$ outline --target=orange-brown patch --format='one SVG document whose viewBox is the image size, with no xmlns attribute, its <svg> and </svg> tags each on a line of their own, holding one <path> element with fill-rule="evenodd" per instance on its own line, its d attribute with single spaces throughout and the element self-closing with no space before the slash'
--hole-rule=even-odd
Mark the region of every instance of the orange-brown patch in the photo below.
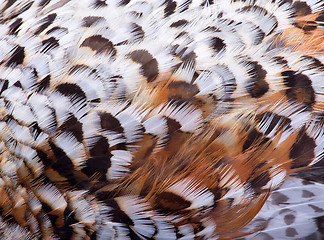
<svg viewBox="0 0 324 240">
<path fill-rule="evenodd" d="M 278 42 L 282 41 L 286 46 L 291 46 L 293 51 L 305 51 L 308 55 L 312 55 L 319 54 L 324 52 L 324 43 L 323 38 L 324 34 L 324 30 L 318 28 L 318 23 L 315 22 L 316 18 L 318 17 L 320 13 L 314 13 L 316 14 L 311 14 L 304 16 L 296 16 L 296 27 L 292 27 L 285 30 L 278 38 Z"/>
</svg>

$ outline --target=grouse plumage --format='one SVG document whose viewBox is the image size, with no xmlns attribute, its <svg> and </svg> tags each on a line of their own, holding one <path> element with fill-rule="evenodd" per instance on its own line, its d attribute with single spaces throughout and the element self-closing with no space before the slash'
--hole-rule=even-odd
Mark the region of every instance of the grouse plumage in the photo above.
<svg viewBox="0 0 324 240">
<path fill-rule="evenodd" d="M 320 0 L 221 0 L 217 1 L 209 0 L 86 0 L 80 1 L 54 0 L 16 1 L 0 1 L 0 239 L 271 239 L 322 238 L 317 228 L 324 213 L 323 178 L 324 136 L 324 43 L 324 3 Z"/>
</svg>

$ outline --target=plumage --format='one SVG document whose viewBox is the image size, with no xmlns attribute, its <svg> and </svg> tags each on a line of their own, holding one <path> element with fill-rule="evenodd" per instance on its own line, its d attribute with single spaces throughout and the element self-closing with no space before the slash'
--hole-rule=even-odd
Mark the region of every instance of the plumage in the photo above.
<svg viewBox="0 0 324 240">
<path fill-rule="evenodd" d="M 324 3 L 320 0 L 218 0 L 131 0 L 87 0 L 81 1 L 51 0 L 19 1 L 0 0 L 0 239 L 263 239 L 322 239 L 323 195 L 324 119 L 323 79 L 324 75 L 323 39 Z"/>
</svg>

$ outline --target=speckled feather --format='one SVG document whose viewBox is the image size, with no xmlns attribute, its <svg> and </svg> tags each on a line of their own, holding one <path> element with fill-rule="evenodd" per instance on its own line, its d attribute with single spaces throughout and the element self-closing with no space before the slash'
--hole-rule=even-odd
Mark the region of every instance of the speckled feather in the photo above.
<svg viewBox="0 0 324 240">
<path fill-rule="evenodd" d="M 7 239 L 265 239 L 298 239 L 318 235 L 316 222 L 312 219 L 324 216 L 323 183 L 312 183 L 322 180 L 324 148 L 324 63 L 323 50 L 324 5 L 321 0 L 249 0 L 151 0 L 89 0 L 79 1 L 53 0 L 15 1 L 7 0 L 0 3 L 0 239 Z M 297 189 L 293 194 L 289 189 L 292 185 Z"/>
</svg>

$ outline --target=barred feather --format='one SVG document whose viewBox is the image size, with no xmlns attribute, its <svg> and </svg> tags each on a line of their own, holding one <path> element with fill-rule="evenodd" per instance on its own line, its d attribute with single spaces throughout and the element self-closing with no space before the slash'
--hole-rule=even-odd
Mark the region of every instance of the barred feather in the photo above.
<svg viewBox="0 0 324 240">
<path fill-rule="evenodd" d="M 324 5 L 321 0 L 247 0 L 168 0 L 164 1 L 122 0 L 89 0 L 79 1 L 51 0 L 19 1 L 0 0 L 0 238 L 7 239 L 298 239 L 321 238 L 320 220 L 324 215 L 323 197 L 324 115 L 324 92 L 322 80 L 324 76 L 323 37 Z"/>
</svg>

